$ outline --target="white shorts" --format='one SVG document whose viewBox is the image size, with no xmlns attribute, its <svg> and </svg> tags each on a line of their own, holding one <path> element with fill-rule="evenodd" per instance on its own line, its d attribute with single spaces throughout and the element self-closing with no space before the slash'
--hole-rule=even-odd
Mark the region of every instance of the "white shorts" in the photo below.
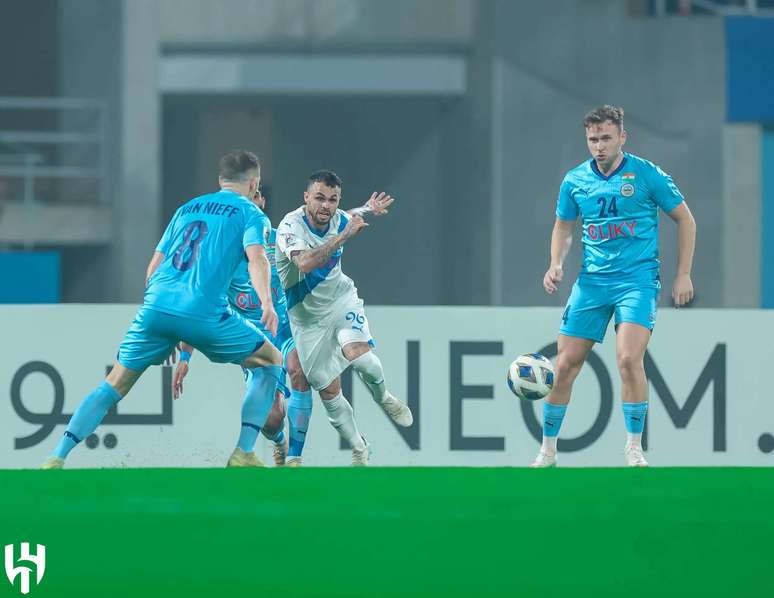
<svg viewBox="0 0 774 598">
<path fill-rule="evenodd" d="M 373 343 L 363 305 L 363 301 L 358 298 L 346 307 L 337 307 L 330 317 L 312 324 L 300 324 L 291 320 L 292 332 L 301 366 L 311 387 L 318 391 L 326 388 L 351 364 L 344 355 L 342 349 L 346 344 L 357 342 Z"/>
</svg>

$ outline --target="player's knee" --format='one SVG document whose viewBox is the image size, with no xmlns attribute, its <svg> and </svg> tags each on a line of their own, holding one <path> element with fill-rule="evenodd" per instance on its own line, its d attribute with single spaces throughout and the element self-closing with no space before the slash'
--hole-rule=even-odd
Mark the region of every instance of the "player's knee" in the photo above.
<svg viewBox="0 0 774 598">
<path fill-rule="evenodd" d="M 299 365 L 299 367 L 292 369 L 288 369 L 288 374 L 290 378 L 291 386 L 293 390 L 304 392 L 309 390 L 309 385 L 305 375 Z"/>
<path fill-rule="evenodd" d="M 643 359 L 641 355 L 632 352 L 622 351 L 617 357 L 617 363 L 619 371 L 622 377 L 626 377 L 635 376 L 639 373 L 644 371 Z"/>
<path fill-rule="evenodd" d="M 572 358 L 566 355 L 558 355 L 555 367 L 555 376 L 556 384 L 571 384 L 575 379 L 580 371 L 583 362 Z"/>
<path fill-rule="evenodd" d="M 277 366 L 281 366 L 283 361 L 281 352 L 273 345 L 267 342 L 266 344 L 267 348 L 267 353 L 266 358 L 268 365 Z"/>
</svg>

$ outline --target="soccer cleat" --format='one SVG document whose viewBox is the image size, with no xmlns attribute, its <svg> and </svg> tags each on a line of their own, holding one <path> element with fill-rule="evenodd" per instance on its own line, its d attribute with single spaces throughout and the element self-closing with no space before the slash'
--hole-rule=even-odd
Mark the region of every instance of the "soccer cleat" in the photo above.
<svg viewBox="0 0 774 598">
<path fill-rule="evenodd" d="M 273 458 L 275 466 L 280 467 L 286 465 L 286 461 L 288 452 L 288 440 L 287 435 L 285 435 L 282 442 L 278 443 L 274 442 L 273 445 Z"/>
<path fill-rule="evenodd" d="M 404 427 L 408 427 L 412 425 L 413 421 L 413 416 L 411 411 L 407 404 L 401 402 L 388 392 L 385 398 L 381 403 L 382 408 L 397 425 Z"/>
<path fill-rule="evenodd" d="M 369 444 L 364 437 L 361 436 L 363 443 L 363 449 L 352 448 L 352 466 L 367 466 L 369 462 L 371 454 L 371 449 Z"/>
<path fill-rule="evenodd" d="M 301 467 L 303 466 L 302 459 L 300 456 L 295 456 L 297 457 L 292 457 L 288 458 L 285 464 L 286 467 Z"/>
<path fill-rule="evenodd" d="M 246 452 L 238 447 L 234 449 L 227 463 L 227 467 L 265 467 L 264 463 L 256 456 L 255 452 Z"/>
<path fill-rule="evenodd" d="M 549 468 L 556 467 L 557 463 L 556 454 L 547 453 L 541 450 L 538 454 L 533 463 L 528 466 L 531 468 Z"/>
<path fill-rule="evenodd" d="M 642 448 L 640 445 L 630 444 L 626 446 L 624 451 L 625 455 L 626 465 L 629 467 L 648 467 L 648 463 L 644 456 Z"/>
<path fill-rule="evenodd" d="M 39 469 L 45 470 L 54 469 L 63 469 L 65 463 L 64 459 L 57 457 L 53 456 L 49 456 L 43 463 Z"/>
</svg>

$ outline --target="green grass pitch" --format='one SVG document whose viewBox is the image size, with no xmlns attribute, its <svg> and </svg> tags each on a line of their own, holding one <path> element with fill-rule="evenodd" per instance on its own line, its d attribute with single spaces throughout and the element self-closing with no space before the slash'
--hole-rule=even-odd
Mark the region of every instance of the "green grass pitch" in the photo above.
<svg viewBox="0 0 774 598">
<path fill-rule="evenodd" d="M 28 596 L 109 597 L 194 596 L 239 597 L 335 596 L 340 597 L 481 596 L 774 596 L 774 472 L 770 469 L 716 468 L 527 470 L 500 468 L 311 468 L 251 470 L 129 470 L 0 471 L 0 546 L 25 541 L 47 545 L 46 577 Z M 19 590 L 0 574 L 0 596 L 20 596 Z"/>
</svg>

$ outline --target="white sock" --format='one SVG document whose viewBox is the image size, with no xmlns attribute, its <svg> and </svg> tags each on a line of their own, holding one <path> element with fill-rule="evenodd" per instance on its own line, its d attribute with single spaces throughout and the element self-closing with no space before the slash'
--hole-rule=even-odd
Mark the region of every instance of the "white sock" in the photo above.
<svg viewBox="0 0 774 598">
<path fill-rule="evenodd" d="M 371 393 L 376 402 L 381 403 L 385 399 L 387 394 L 382 364 L 373 351 L 369 351 L 351 361 L 352 366 L 366 385 Z"/>
<path fill-rule="evenodd" d="M 633 433 L 627 432 L 627 446 L 641 446 L 641 441 L 642 433 Z"/>
<path fill-rule="evenodd" d="M 544 434 L 542 442 L 541 451 L 547 454 L 555 455 L 557 451 L 557 436 L 545 436 Z"/>
<path fill-rule="evenodd" d="M 330 400 L 323 400 L 322 403 L 327 412 L 330 423 L 339 433 L 342 438 L 349 443 L 351 447 L 360 449 L 364 448 L 365 444 L 355 422 L 353 410 L 350 404 L 340 391 L 336 397 Z"/>
</svg>

